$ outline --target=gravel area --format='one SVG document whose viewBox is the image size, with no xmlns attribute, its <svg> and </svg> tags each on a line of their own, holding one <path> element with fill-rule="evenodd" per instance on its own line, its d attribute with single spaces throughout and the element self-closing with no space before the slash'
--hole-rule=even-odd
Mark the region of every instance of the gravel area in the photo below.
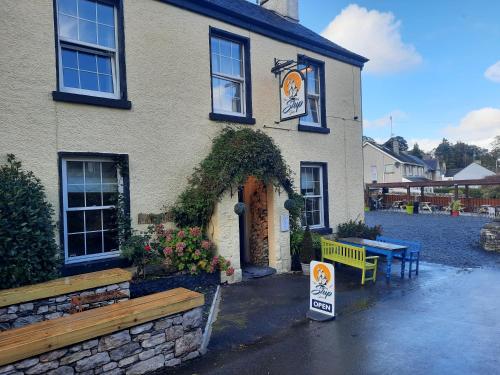
<svg viewBox="0 0 500 375">
<path fill-rule="evenodd" d="M 421 260 L 429 262 L 459 267 L 500 266 L 500 253 L 490 253 L 483 250 L 479 245 L 480 228 L 492 219 L 468 216 L 453 217 L 446 215 L 431 215 L 427 214 L 409 215 L 403 213 L 384 211 L 366 212 L 366 224 L 371 225 L 382 225 L 384 235 L 396 238 L 418 241 L 422 243 Z"/>
<path fill-rule="evenodd" d="M 180 274 L 171 276 L 154 278 L 155 279 L 137 280 L 133 281 L 130 285 L 131 298 L 135 298 L 176 288 L 181 287 L 195 291 L 204 294 L 205 298 L 205 303 L 203 307 L 203 318 L 202 327 L 205 327 L 213 300 L 218 286 L 220 283 L 220 276 L 217 272 L 213 274 L 202 274 L 198 275 Z"/>
</svg>

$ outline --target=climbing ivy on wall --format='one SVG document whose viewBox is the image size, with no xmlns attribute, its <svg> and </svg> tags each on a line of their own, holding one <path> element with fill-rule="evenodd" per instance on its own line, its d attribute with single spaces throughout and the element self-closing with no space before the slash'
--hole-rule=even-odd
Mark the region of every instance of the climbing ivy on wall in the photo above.
<svg viewBox="0 0 500 375">
<path fill-rule="evenodd" d="M 238 187 L 244 185 L 248 176 L 253 176 L 267 184 L 272 182 L 278 189 L 283 188 L 289 196 L 295 203 L 289 207 L 292 225 L 297 222 L 303 200 L 300 195 L 294 192 L 293 185 L 292 172 L 283 159 L 280 149 L 276 146 L 272 138 L 260 131 L 254 131 L 248 128 L 242 129 L 226 128 L 214 139 L 211 151 L 195 170 L 189 180 L 188 187 L 179 197 L 171 211 L 177 225 L 181 227 L 192 226 L 206 227 L 222 194 L 227 190 L 237 192 Z"/>
</svg>

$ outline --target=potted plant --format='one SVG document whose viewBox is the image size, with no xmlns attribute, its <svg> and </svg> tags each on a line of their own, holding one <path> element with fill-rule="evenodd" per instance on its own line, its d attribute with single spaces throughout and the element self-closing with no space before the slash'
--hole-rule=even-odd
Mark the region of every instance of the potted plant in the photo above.
<svg viewBox="0 0 500 375">
<path fill-rule="evenodd" d="M 452 201 L 450 204 L 450 208 L 451 216 L 456 217 L 458 217 L 461 208 L 461 204 L 460 200 L 452 200 Z"/>
<path fill-rule="evenodd" d="M 412 215 L 414 211 L 414 209 L 413 202 L 411 202 L 406 205 L 406 211 L 408 215 Z"/>
<path fill-rule="evenodd" d="M 304 275 L 310 275 L 310 263 L 314 257 L 314 252 L 312 236 L 308 225 L 305 230 L 301 247 L 300 252 L 300 258 L 302 270 Z"/>
</svg>

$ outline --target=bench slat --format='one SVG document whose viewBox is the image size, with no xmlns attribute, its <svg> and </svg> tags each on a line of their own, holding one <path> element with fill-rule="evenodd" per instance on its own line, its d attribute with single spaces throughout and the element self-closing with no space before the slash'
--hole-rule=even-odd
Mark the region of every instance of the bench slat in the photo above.
<svg viewBox="0 0 500 375">
<path fill-rule="evenodd" d="M 70 316 L 33 324 L 33 325 L 0 333 L 0 366 L 84 341 L 108 334 L 170 315 L 195 308 L 204 304 L 204 298 L 202 294 L 185 289 L 180 288 L 164 292 L 78 313 Z"/>
<path fill-rule="evenodd" d="M 118 268 L 108 270 L 95 272 L 79 275 L 61 278 L 46 282 L 12 289 L 0 290 L 0 307 L 2 307 L 56 296 L 93 288 L 130 281 L 133 278 L 131 272 Z"/>
</svg>

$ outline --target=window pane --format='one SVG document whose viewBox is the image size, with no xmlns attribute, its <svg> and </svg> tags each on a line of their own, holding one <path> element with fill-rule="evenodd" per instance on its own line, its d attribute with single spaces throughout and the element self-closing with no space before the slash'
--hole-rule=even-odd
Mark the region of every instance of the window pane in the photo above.
<svg viewBox="0 0 500 375">
<path fill-rule="evenodd" d="M 232 59 L 225 57 L 221 57 L 221 61 L 220 72 L 221 73 L 229 75 L 232 75 Z"/>
<path fill-rule="evenodd" d="M 118 240 L 117 233 L 114 231 L 107 231 L 109 232 L 104 232 L 104 252 L 115 251 L 119 250 L 118 249 Z"/>
<path fill-rule="evenodd" d="M 237 60 L 232 60 L 232 74 L 236 76 L 242 76 L 241 61 Z"/>
<path fill-rule="evenodd" d="M 97 3 L 97 21 L 100 23 L 112 26 L 114 26 L 114 8 L 111 6 L 105 4 L 99 3 Z"/>
<path fill-rule="evenodd" d="M 233 43 L 235 42 L 231 43 L 231 54 L 232 58 L 240 60 L 241 58 L 241 46 L 237 43 Z"/>
<path fill-rule="evenodd" d="M 68 237 L 68 253 L 69 257 L 72 257 L 85 255 L 85 253 L 84 234 L 69 234 Z"/>
<path fill-rule="evenodd" d="M 110 93 L 114 92 L 113 85 L 112 76 L 99 74 L 99 90 L 102 92 L 106 92 Z"/>
<path fill-rule="evenodd" d="M 61 12 L 70 15 L 77 16 L 77 4 L 76 0 L 58 0 L 58 6 L 59 12 Z"/>
<path fill-rule="evenodd" d="M 214 108 L 216 111 L 237 112 L 242 113 L 241 104 L 241 84 L 239 83 L 217 78 L 213 78 L 213 84 Z"/>
<path fill-rule="evenodd" d="M 97 183 L 101 183 L 101 163 L 99 162 L 85 162 L 85 182 L 86 184 Z"/>
<path fill-rule="evenodd" d="M 94 1 L 84 0 L 79 0 L 78 5 L 79 17 L 82 18 L 93 21 L 96 21 L 96 4 Z"/>
<path fill-rule="evenodd" d="M 77 40 L 78 38 L 78 23 L 77 18 L 72 17 L 60 14 L 59 15 L 59 35 L 63 37 L 69 38 Z"/>
<path fill-rule="evenodd" d="M 68 194 L 68 207 L 82 207 L 85 205 L 84 190 L 84 185 L 69 185 L 67 186 Z"/>
<path fill-rule="evenodd" d="M 102 230 L 101 214 L 101 210 L 93 210 L 89 211 L 85 211 L 85 215 L 86 231 L 91 231 Z"/>
<path fill-rule="evenodd" d="M 112 75 L 111 61 L 111 57 L 107 56 L 97 56 L 97 64 L 98 72 L 100 73 Z"/>
<path fill-rule="evenodd" d="M 83 232 L 84 230 L 84 215 L 83 211 L 68 211 L 67 214 L 67 227 L 68 233 Z"/>
<path fill-rule="evenodd" d="M 117 205 L 118 193 L 117 185 L 115 184 L 105 184 L 102 186 L 103 190 L 103 204 L 104 206 L 113 205 Z"/>
<path fill-rule="evenodd" d="M 211 51 L 213 55 L 215 54 L 219 54 L 220 50 L 219 49 L 219 39 L 217 38 L 211 38 Z"/>
<path fill-rule="evenodd" d="M 115 46 L 115 32 L 113 27 L 108 26 L 99 24 L 98 27 L 98 44 L 104 46 L 112 48 L 116 47 Z"/>
<path fill-rule="evenodd" d="M 97 75 L 98 74 L 81 71 L 80 74 L 81 88 L 87 90 L 99 91 L 98 90 L 98 79 Z"/>
<path fill-rule="evenodd" d="M 117 183 L 117 171 L 116 166 L 114 163 L 110 162 L 102 162 L 102 182 L 105 183 Z"/>
<path fill-rule="evenodd" d="M 79 88 L 79 84 L 78 71 L 76 70 L 64 68 L 63 71 L 63 85 L 66 87 Z"/>
<path fill-rule="evenodd" d="M 93 72 L 97 72 L 96 57 L 96 55 L 91 54 L 82 52 L 78 52 L 79 62 L 79 69 Z"/>
<path fill-rule="evenodd" d="M 84 180 L 83 179 L 83 162 L 77 161 L 67 161 L 66 163 L 67 175 L 67 183 L 70 184 L 83 184 Z"/>
<path fill-rule="evenodd" d="M 117 214 L 115 209 L 107 209 L 102 211 L 103 215 L 103 229 L 105 230 L 109 230 L 116 229 L 117 227 Z"/>
<path fill-rule="evenodd" d="M 95 44 L 97 44 L 97 25 L 96 23 L 83 20 L 79 19 L 79 40 L 85 42 Z"/>
<path fill-rule="evenodd" d="M 85 185 L 86 191 L 86 207 L 98 206 L 102 206 L 101 191 L 101 185 L 99 184 L 91 184 L 89 185 Z"/>
<path fill-rule="evenodd" d="M 220 39 L 220 54 L 223 56 L 227 57 L 231 57 L 231 42 L 223 39 Z"/>
<path fill-rule="evenodd" d="M 92 254 L 101 253 L 102 251 L 102 232 L 96 232 L 94 233 L 87 233 L 86 236 L 86 242 L 87 254 Z"/>
<path fill-rule="evenodd" d="M 62 59 L 63 67 L 78 69 L 78 56 L 76 51 L 68 50 L 70 49 L 64 49 L 63 47 L 62 52 Z"/>
<path fill-rule="evenodd" d="M 220 71 L 220 56 L 218 55 L 212 54 L 212 71 L 215 73 L 219 73 Z"/>
</svg>

